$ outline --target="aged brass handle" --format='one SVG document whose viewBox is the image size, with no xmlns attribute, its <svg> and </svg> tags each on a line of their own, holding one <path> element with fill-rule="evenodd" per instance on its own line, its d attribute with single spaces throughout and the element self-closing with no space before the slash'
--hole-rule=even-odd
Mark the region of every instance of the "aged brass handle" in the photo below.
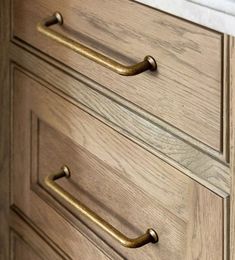
<svg viewBox="0 0 235 260">
<path fill-rule="evenodd" d="M 144 59 L 144 60 L 136 64 L 129 66 L 124 65 L 100 53 L 99 53 L 92 49 L 80 43 L 66 37 L 55 31 L 49 27 L 56 24 L 63 25 L 63 18 L 60 13 L 56 12 L 54 15 L 46 18 L 37 24 L 37 30 L 43 34 L 49 37 L 80 54 L 97 63 L 121 75 L 127 76 L 131 76 L 139 74 L 147 70 L 151 70 L 153 71 L 157 69 L 157 64 L 154 58 L 148 55 Z"/>
<path fill-rule="evenodd" d="M 77 200 L 70 194 L 57 184 L 55 181 L 60 178 L 65 177 L 69 178 L 71 174 L 69 168 L 66 166 L 62 166 L 61 172 L 47 176 L 45 179 L 45 184 L 52 190 L 56 193 L 68 203 L 72 206 L 78 210 L 78 212 L 82 214 L 110 235 L 119 242 L 122 246 L 130 248 L 137 248 L 143 246 L 148 243 L 154 243 L 158 242 L 158 236 L 154 229 L 148 229 L 145 234 L 133 239 L 127 237 L 110 224 L 108 223 L 94 212 L 86 206 Z"/>
</svg>

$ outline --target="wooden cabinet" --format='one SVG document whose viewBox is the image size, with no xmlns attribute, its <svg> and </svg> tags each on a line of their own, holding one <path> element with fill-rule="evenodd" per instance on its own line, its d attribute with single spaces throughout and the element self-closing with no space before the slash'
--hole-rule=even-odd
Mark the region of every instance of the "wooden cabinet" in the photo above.
<svg viewBox="0 0 235 260">
<path fill-rule="evenodd" d="M 13 156 L 12 194 L 12 204 L 23 212 L 62 249 L 73 259 L 87 258 L 94 257 L 102 260 L 105 256 L 81 234 L 79 220 L 83 221 L 87 226 L 121 255 L 130 259 L 182 259 L 202 257 L 206 259 L 208 254 L 215 259 L 221 259 L 223 254 L 224 225 L 223 221 L 224 209 L 224 199 L 215 194 L 143 149 L 79 108 L 58 94 L 53 93 L 44 82 L 39 83 L 32 75 L 27 75 L 15 68 L 13 75 L 14 80 L 13 93 Z M 150 228 L 154 229 L 159 237 L 159 243 L 146 245 L 138 249 L 126 249 L 108 235 L 102 229 L 98 229 L 96 225 L 58 194 L 46 186 L 45 178 L 52 173 L 60 172 L 63 165 L 67 165 L 71 172 L 71 179 L 58 181 L 60 186 L 119 230 L 124 232 L 130 237 L 137 237 Z M 188 246 L 185 251 L 185 242 Z M 72 227 L 68 222 L 73 223 Z"/>
<path fill-rule="evenodd" d="M 232 260 L 233 226 L 233 191 L 234 132 L 233 111 L 233 60 L 234 42 L 233 38 L 130 1 L 56 1 L 44 1 L 12 0 L 11 9 L 7 0 L 0 3 L 0 10 L 9 10 L 9 15 L 4 14 L 1 19 L 6 25 L 4 32 L 0 31 L 2 47 L 0 66 L 2 85 L 0 89 L 0 173 L 0 205 L 1 209 L 0 260 L 16 259 L 23 260 L 36 259 L 92 259 L 221 260 Z M 141 62 L 146 55 L 150 55 L 156 60 L 158 67 L 155 71 L 147 66 L 139 75 L 123 76 L 115 72 L 113 67 L 130 68 L 122 65 Z M 60 11 L 64 19 L 63 25 L 59 25 L 56 17 L 46 24 L 43 36 L 37 29 L 37 24 L 55 11 Z"/>
</svg>

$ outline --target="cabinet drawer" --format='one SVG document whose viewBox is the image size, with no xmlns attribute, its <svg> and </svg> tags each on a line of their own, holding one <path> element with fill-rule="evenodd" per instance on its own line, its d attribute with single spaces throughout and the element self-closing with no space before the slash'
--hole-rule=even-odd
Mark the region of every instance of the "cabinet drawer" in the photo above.
<svg viewBox="0 0 235 260">
<path fill-rule="evenodd" d="M 221 151 L 222 90 L 223 38 L 221 34 L 204 28 L 134 2 L 120 0 L 110 1 L 106 0 L 88 1 L 73 0 L 69 1 L 35 0 L 13 0 L 13 36 L 22 40 L 37 48 L 92 79 L 114 93 L 115 93 L 153 115 L 217 150 Z M 63 25 L 53 25 L 50 29 L 87 46 L 92 49 L 124 64 L 134 64 L 143 60 L 146 55 L 150 55 L 156 59 L 158 66 L 158 71 L 146 71 L 138 75 L 128 77 L 119 75 L 71 50 L 37 31 L 36 25 L 46 17 L 52 15 L 56 10 L 62 14 L 64 21 Z"/>
<path fill-rule="evenodd" d="M 129 140 L 67 100 L 65 96 L 61 96 L 48 89 L 46 84 L 15 68 L 14 72 L 13 101 L 13 165 L 12 188 L 12 203 L 23 212 L 59 247 L 73 259 L 79 259 L 79 252 L 83 259 L 105 259 L 109 257 L 113 259 L 180 259 L 223 259 L 224 219 L 224 199 L 188 177 Z M 143 234 L 148 227 L 153 229 L 159 234 L 159 242 L 154 244 L 149 243 L 137 249 L 125 248 L 72 206 L 63 198 L 45 184 L 45 178 L 52 173 L 57 173 L 62 165 L 67 165 L 70 169 L 71 175 L 70 179 L 62 178 L 55 182 L 63 189 L 96 213 L 128 237 L 137 237 Z"/>
</svg>

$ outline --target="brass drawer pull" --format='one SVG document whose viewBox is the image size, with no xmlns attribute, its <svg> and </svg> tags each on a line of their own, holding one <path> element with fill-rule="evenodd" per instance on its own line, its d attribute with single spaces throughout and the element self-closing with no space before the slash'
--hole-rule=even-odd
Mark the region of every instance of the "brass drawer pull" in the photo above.
<svg viewBox="0 0 235 260">
<path fill-rule="evenodd" d="M 61 178 L 65 177 L 69 178 L 71 176 L 70 171 L 67 166 L 62 166 L 61 172 L 47 176 L 45 179 L 45 184 L 52 190 L 56 193 L 68 203 L 72 206 L 78 210 L 78 212 L 82 214 L 110 235 L 119 242 L 122 246 L 130 248 L 137 248 L 143 246 L 148 243 L 154 243 L 158 242 L 158 236 L 156 232 L 152 229 L 148 229 L 145 234 L 133 239 L 127 237 L 111 225 L 86 206 L 77 200 L 70 194 L 57 184 L 55 181 Z"/>
<path fill-rule="evenodd" d="M 133 65 L 129 66 L 124 65 L 102 54 L 97 52 L 82 44 L 66 37 L 48 27 L 56 24 L 63 25 L 63 18 L 60 13 L 56 12 L 54 15 L 47 18 L 38 23 L 37 27 L 38 31 L 52 39 L 64 45 L 87 58 L 94 61 L 99 64 L 121 75 L 127 76 L 131 76 L 139 74 L 147 70 L 152 70 L 152 71 L 157 69 L 157 64 L 154 58 L 150 56 L 146 56 L 143 61 Z"/>
</svg>

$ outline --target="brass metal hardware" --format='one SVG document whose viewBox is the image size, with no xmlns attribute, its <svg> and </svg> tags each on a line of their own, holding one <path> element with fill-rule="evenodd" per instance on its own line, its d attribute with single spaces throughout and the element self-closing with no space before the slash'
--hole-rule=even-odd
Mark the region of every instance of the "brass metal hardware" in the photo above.
<svg viewBox="0 0 235 260">
<path fill-rule="evenodd" d="M 50 28 L 53 25 L 57 24 L 62 25 L 63 23 L 63 18 L 60 13 L 56 12 L 54 15 L 47 18 L 38 23 L 37 28 L 38 31 L 52 39 L 58 42 L 93 61 L 121 75 L 126 76 L 131 76 L 139 74 L 147 70 L 153 71 L 157 69 L 157 64 L 154 58 L 148 55 L 144 59 L 144 60 L 136 64 L 129 66 L 124 65 L 84 45 L 58 33 Z"/>
<path fill-rule="evenodd" d="M 94 212 L 86 206 L 77 200 L 70 194 L 57 184 L 55 181 L 59 179 L 64 177 L 69 178 L 71 175 L 69 168 L 66 166 L 62 166 L 61 172 L 47 176 L 45 179 L 45 184 L 68 203 L 76 209 L 87 218 L 98 226 L 112 237 L 118 241 L 122 246 L 130 248 L 137 248 L 143 246 L 148 243 L 154 243 L 158 242 L 158 236 L 155 230 L 149 229 L 142 235 L 136 238 L 132 239 L 127 237 L 110 224 L 108 223 Z"/>
</svg>

